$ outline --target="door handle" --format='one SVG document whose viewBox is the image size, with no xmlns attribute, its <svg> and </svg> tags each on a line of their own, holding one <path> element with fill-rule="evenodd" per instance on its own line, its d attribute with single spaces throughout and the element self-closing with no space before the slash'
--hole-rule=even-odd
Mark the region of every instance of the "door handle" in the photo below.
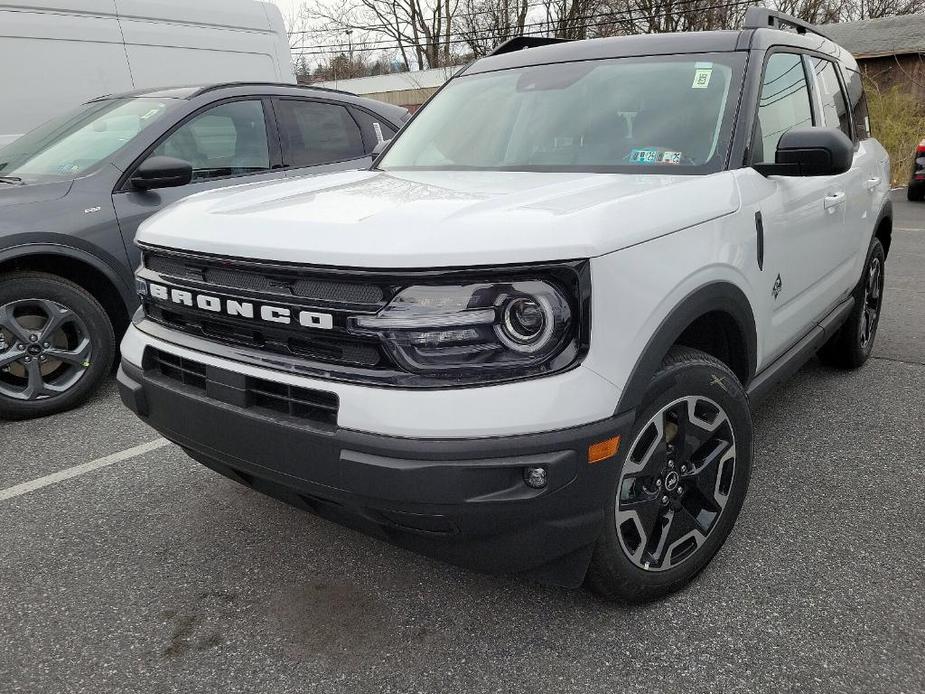
<svg viewBox="0 0 925 694">
<path fill-rule="evenodd" d="M 882 179 L 879 177 L 875 177 L 867 180 L 866 182 L 866 186 L 868 190 L 872 191 L 877 188 L 880 184 Z"/>
<path fill-rule="evenodd" d="M 842 191 L 827 195 L 824 200 L 824 208 L 827 209 L 833 208 L 845 202 L 846 200 L 846 193 Z"/>
</svg>

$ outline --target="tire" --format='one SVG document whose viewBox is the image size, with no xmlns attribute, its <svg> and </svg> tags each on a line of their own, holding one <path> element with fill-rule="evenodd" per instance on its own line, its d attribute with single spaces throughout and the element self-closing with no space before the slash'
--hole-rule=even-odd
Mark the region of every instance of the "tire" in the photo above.
<svg viewBox="0 0 925 694">
<path fill-rule="evenodd" d="M 823 363 L 843 369 L 856 369 L 863 365 L 870 355 L 875 339 L 882 308 L 885 272 L 885 254 L 880 240 L 875 237 L 870 244 L 861 278 L 854 292 L 855 304 L 847 320 L 819 351 L 819 356 Z"/>
<path fill-rule="evenodd" d="M 907 189 L 907 200 L 914 202 L 920 202 L 925 200 L 925 186 L 917 187 L 909 186 Z"/>
<path fill-rule="evenodd" d="M 75 283 L 54 275 L 37 272 L 19 272 L 0 276 L 0 409 L 0 419 L 16 420 L 45 416 L 70 409 L 82 403 L 97 389 L 112 369 L 116 346 L 113 326 L 106 312 L 95 298 Z"/>
<path fill-rule="evenodd" d="M 744 500 L 750 478 L 753 452 L 751 415 L 746 394 L 740 382 L 725 364 L 698 350 L 674 347 L 650 383 L 621 459 L 621 469 L 607 507 L 605 528 L 596 544 L 586 582 L 597 595 L 609 600 L 636 603 L 654 600 L 685 587 L 711 560 L 731 532 Z M 687 443 L 683 452 L 674 451 L 674 468 L 669 468 L 669 443 L 677 445 L 680 432 L 671 428 L 685 426 Z M 696 516 L 709 519 L 698 510 L 710 508 L 714 514 L 705 527 L 692 520 Z M 680 412 L 689 414 L 685 424 L 672 418 Z M 642 538 L 645 518 L 651 528 Z M 661 526 L 670 511 L 671 525 Z M 707 440 L 698 442 L 702 434 Z"/>
</svg>

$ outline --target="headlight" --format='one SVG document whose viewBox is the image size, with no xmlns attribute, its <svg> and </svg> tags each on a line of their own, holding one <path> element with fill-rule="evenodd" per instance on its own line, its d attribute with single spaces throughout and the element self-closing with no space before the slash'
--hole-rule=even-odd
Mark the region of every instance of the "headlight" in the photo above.
<svg viewBox="0 0 925 694">
<path fill-rule="evenodd" d="M 402 290 L 377 315 L 353 317 L 348 322 L 348 331 L 356 335 L 377 336 L 386 350 L 401 368 L 415 374 L 450 379 L 457 383 L 512 378 L 556 370 L 573 362 L 578 352 L 577 309 L 563 290 L 552 282 L 538 279 L 508 282 L 410 286 Z"/>
</svg>

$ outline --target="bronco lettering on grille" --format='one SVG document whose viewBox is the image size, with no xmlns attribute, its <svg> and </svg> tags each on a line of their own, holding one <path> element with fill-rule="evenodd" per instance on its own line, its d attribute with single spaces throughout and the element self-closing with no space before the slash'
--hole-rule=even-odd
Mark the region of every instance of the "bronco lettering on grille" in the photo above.
<svg viewBox="0 0 925 694">
<path fill-rule="evenodd" d="M 267 322 L 286 325 L 295 324 L 311 328 L 329 330 L 333 329 L 333 318 L 332 314 L 295 309 L 267 304 L 263 304 L 182 290 L 153 283 L 148 283 L 148 292 L 152 298 L 188 307 L 195 307 L 202 310 L 234 317 L 257 319 Z"/>
</svg>

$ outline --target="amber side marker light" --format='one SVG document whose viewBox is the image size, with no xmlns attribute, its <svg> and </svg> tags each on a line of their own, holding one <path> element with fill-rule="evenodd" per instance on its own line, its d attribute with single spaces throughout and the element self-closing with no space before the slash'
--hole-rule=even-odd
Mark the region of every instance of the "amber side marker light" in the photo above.
<svg viewBox="0 0 925 694">
<path fill-rule="evenodd" d="M 620 436 L 616 436 L 606 440 L 590 445 L 588 449 L 588 463 L 591 464 L 597 463 L 613 457 L 618 452 L 620 443 Z"/>
</svg>

